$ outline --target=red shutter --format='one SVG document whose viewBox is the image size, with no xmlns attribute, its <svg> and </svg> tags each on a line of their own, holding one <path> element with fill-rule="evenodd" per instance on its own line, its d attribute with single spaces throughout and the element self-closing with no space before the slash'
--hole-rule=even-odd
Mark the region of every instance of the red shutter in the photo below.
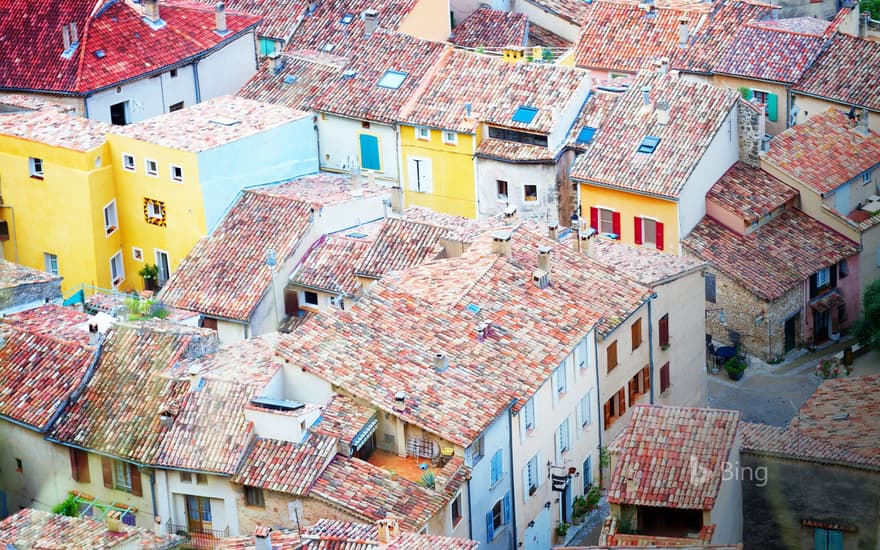
<svg viewBox="0 0 880 550">
<path fill-rule="evenodd" d="M 79 467 L 77 461 L 78 456 L 75 448 L 69 448 L 69 454 L 71 469 L 71 473 L 73 481 L 80 481 L 79 472 Z"/>
<path fill-rule="evenodd" d="M 626 400 L 625 390 L 622 386 L 618 392 L 619 412 L 619 416 L 622 416 L 626 410 L 626 405 L 625 398 Z"/>
<path fill-rule="evenodd" d="M 659 321 L 659 336 L 659 343 L 661 346 L 665 346 L 669 344 L 668 314 L 662 317 Z"/>
<path fill-rule="evenodd" d="M 607 429 L 611 422 L 612 411 L 611 408 L 611 399 L 604 404 L 604 428 Z"/>
<path fill-rule="evenodd" d="M 635 399 L 636 394 L 638 391 L 637 384 L 637 380 L 635 377 L 630 380 L 628 384 L 629 396 L 629 406 L 632 407 Z"/>
<path fill-rule="evenodd" d="M 599 228 L 598 219 L 599 218 L 598 209 L 594 207 L 590 207 L 590 227 L 597 232 Z"/>
<path fill-rule="evenodd" d="M 113 488 L 113 484 L 112 465 L 111 459 L 107 457 L 102 457 L 102 463 L 103 483 L 105 487 L 109 488 Z"/>
<path fill-rule="evenodd" d="M 616 211 L 612 213 L 612 224 L 613 228 L 612 230 L 614 234 L 616 234 L 618 239 L 620 239 L 621 233 L 621 220 L 620 213 Z"/>
<path fill-rule="evenodd" d="M 670 384 L 670 366 L 669 361 L 662 366 L 660 371 L 661 387 L 661 393 L 665 392 L 669 388 Z"/>
<path fill-rule="evenodd" d="M 642 231 L 642 217 L 634 217 L 634 225 L 635 239 L 635 243 L 639 245 L 643 244 Z"/>
<path fill-rule="evenodd" d="M 133 465 L 129 465 L 130 472 L 131 486 L 131 493 L 136 496 L 142 496 L 142 491 L 141 476 L 137 466 Z"/>
<path fill-rule="evenodd" d="M 664 240 L 663 223 L 659 222 L 656 222 L 656 248 L 659 250 L 664 250 Z"/>
<path fill-rule="evenodd" d="M 650 372 L 650 368 L 647 364 L 642 370 L 643 386 L 643 393 L 650 391 L 651 385 Z"/>
</svg>

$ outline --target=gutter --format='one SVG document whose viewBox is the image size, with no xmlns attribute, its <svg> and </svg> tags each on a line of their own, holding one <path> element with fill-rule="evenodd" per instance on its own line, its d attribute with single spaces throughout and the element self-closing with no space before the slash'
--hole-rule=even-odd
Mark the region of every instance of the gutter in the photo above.
<svg viewBox="0 0 880 550">
<path fill-rule="evenodd" d="M 512 541 L 514 549 L 518 547 L 517 542 L 518 533 L 517 529 L 515 507 L 516 499 L 513 466 L 513 434 L 512 407 L 517 403 L 517 399 L 513 398 L 506 408 L 508 423 L 508 429 L 511 470 L 510 481 L 511 509 L 510 511 L 511 517 L 511 524 L 513 539 Z"/>
<path fill-rule="evenodd" d="M 602 415 L 601 394 L 599 370 L 598 349 L 598 340 L 594 335 L 594 355 L 596 367 L 596 381 L 597 397 L 596 402 L 597 418 L 601 419 L 603 426 L 598 426 L 599 450 L 599 486 L 603 487 L 603 467 L 601 463 L 601 455 L 603 444 L 604 419 Z M 602 318 L 598 321 L 601 322 Z"/>
<path fill-rule="evenodd" d="M 654 370 L 655 372 L 654 361 L 653 334 L 652 309 L 652 302 L 657 296 L 656 292 L 654 292 L 647 301 L 648 309 L 648 333 L 649 367 L 649 376 L 650 384 L 649 388 L 650 394 L 650 404 L 655 404 L 654 389 Z"/>
</svg>

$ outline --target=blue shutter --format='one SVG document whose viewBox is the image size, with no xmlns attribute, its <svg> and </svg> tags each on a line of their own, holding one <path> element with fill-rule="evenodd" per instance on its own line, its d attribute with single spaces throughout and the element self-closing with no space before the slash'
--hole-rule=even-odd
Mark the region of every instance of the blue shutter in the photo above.
<svg viewBox="0 0 880 550">
<path fill-rule="evenodd" d="M 775 122 L 778 120 L 778 96 L 775 94 L 767 94 L 767 105 L 766 105 L 768 120 Z"/>
<path fill-rule="evenodd" d="M 490 485 L 494 486 L 502 477 L 502 458 L 501 451 L 499 448 L 495 453 L 492 458 L 491 465 L 491 481 Z"/>
<path fill-rule="evenodd" d="M 828 550 L 828 530 L 821 528 L 814 528 L 814 544 L 815 550 Z"/>
<path fill-rule="evenodd" d="M 494 525 L 493 514 L 490 509 L 486 514 L 487 543 L 491 543 L 494 538 Z"/>
<path fill-rule="evenodd" d="M 511 503 L 510 494 L 508 491 L 503 498 L 503 523 L 506 525 L 510 523 L 511 519 Z"/>
<path fill-rule="evenodd" d="M 827 546 L 828 550 L 843 550 L 843 532 L 836 530 L 827 530 L 828 537 L 828 541 Z"/>
<path fill-rule="evenodd" d="M 379 147 L 378 137 L 365 134 L 360 134 L 361 164 L 362 168 L 373 170 L 380 170 Z"/>
</svg>

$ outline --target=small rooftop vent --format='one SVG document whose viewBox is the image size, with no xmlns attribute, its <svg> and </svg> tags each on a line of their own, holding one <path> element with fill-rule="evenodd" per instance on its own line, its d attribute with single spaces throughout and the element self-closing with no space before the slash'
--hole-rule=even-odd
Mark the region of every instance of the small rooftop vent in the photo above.
<svg viewBox="0 0 880 550">
<path fill-rule="evenodd" d="M 224 126 L 230 127 L 240 123 L 240 121 L 235 119 L 223 117 L 216 117 L 209 120 L 211 123 L 219 125 Z"/>
<path fill-rule="evenodd" d="M 448 367 L 448 358 L 442 353 L 435 353 L 433 360 L 434 368 L 435 372 L 440 373 L 445 371 Z"/>
<path fill-rule="evenodd" d="M 348 69 L 343 72 L 343 79 L 345 80 L 354 78 L 357 75 L 357 71 L 352 69 Z"/>
<path fill-rule="evenodd" d="M 395 399 L 393 407 L 393 410 L 400 412 L 404 411 L 406 407 L 406 396 L 407 398 L 406 392 L 399 391 L 396 392 L 394 397 Z"/>
<path fill-rule="evenodd" d="M 549 274 L 546 271 L 538 269 L 533 272 L 533 281 L 536 287 L 540 289 L 546 289 L 550 284 Z"/>
<path fill-rule="evenodd" d="M 282 399 L 278 399 L 266 397 L 255 397 L 250 400 L 251 404 L 261 408 L 279 411 L 292 411 L 302 409 L 305 405 L 301 402 Z"/>
<path fill-rule="evenodd" d="M 105 51 L 101 49 L 99 49 L 93 52 L 93 53 L 96 58 L 101 59 L 105 57 L 106 55 Z"/>
<path fill-rule="evenodd" d="M 288 75 L 283 78 L 283 83 L 288 85 L 293 84 L 297 82 L 297 77 L 293 75 Z"/>
</svg>

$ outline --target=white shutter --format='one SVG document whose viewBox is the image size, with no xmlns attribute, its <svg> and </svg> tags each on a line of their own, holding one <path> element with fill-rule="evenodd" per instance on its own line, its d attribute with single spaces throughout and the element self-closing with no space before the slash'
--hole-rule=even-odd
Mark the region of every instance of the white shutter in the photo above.
<svg viewBox="0 0 880 550">
<path fill-rule="evenodd" d="M 419 191 L 417 172 L 415 159 L 411 157 L 407 157 L 408 181 L 408 186 L 410 191 Z"/>
<path fill-rule="evenodd" d="M 557 429 L 554 434 L 555 452 L 555 464 L 560 465 L 562 461 L 561 449 L 560 432 L 561 430 Z"/>
<path fill-rule="evenodd" d="M 431 159 L 423 159 L 422 166 L 420 170 L 420 185 L 422 192 L 428 193 L 432 193 L 432 163 Z"/>
<path fill-rule="evenodd" d="M 523 469 L 523 487 L 522 491 L 523 495 L 523 501 L 526 502 L 530 499 L 529 490 L 530 483 L 529 476 L 529 470 L 531 462 L 529 462 Z"/>
<path fill-rule="evenodd" d="M 543 485 L 544 479 L 544 468 L 542 462 L 542 455 L 541 451 L 538 451 L 535 456 L 536 456 L 536 466 L 535 470 L 536 480 L 537 487 L 539 488 Z"/>
</svg>

